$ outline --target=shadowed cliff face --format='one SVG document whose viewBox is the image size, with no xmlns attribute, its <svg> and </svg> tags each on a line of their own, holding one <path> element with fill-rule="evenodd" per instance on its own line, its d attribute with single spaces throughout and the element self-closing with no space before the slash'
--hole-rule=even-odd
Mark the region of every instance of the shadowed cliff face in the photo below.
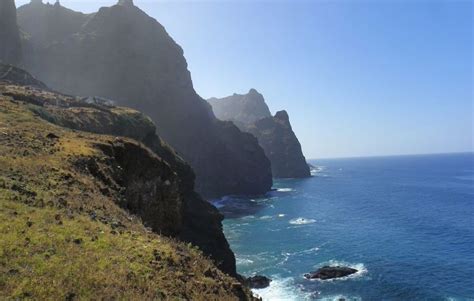
<svg viewBox="0 0 474 301">
<path fill-rule="evenodd" d="M 11 66 L 0 64 L 0 74 L 6 74 L 0 81 L 2 94 L 22 103 L 38 117 L 65 128 L 106 135 L 129 137 L 145 144 L 148 148 L 135 142 L 120 138 L 115 138 L 112 143 L 98 143 L 94 146 L 106 157 L 80 157 L 73 164 L 78 171 L 93 175 L 101 187 L 101 193 L 113 199 L 119 206 L 140 217 L 144 223 L 158 233 L 177 238 L 197 246 L 207 255 L 213 259 L 221 270 L 231 275 L 236 276 L 235 258 L 222 231 L 222 216 L 217 209 L 201 198 L 194 190 L 194 174 L 190 166 L 186 163 L 156 135 L 156 128 L 150 118 L 132 109 L 87 103 L 79 98 L 49 91 L 46 86 L 22 70 Z"/>
<path fill-rule="evenodd" d="M 261 194 L 269 190 L 272 184 L 270 163 L 257 143 L 235 128 L 216 119 L 210 107 L 194 90 L 182 49 L 172 39 L 158 22 L 133 5 L 133 1 L 121 1 L 118 5 L 102 8 L 95 14 L 85 15 L 69 11 L 62 7 L 33 4 L 26 5 L 18 9 L 19 22 L 22 29 L 31 35 L 25 55 L 26 68 L 54 89 L 77 95 L 95 95 L 114 99 L 121 105 L 132 107 L 149 115 L 157 125 L 158 132 L 193 168 L 196 174 L 196 190 L 209 198 L 229 194 Z M 64 25 L 67 30 L 53 33 Z M 244 144 L 229 143 L 238 140 Z"/>
<path fill-rule="evenodd" d="M 301 178 L 310 176 L 310 170 L 302 151 L 301 146 L 297 138 L 292 129 L 287 112 L 283 111 L 278 112 L 272 117 L 262 95 L 253 89 L 251 89 L 248 94 L 240 95 L 238 94 L 220 99 L 212 98 L 208 100 L 212 107 L 217 118 L 234 122 L 241 130 L 250 133 L 258 139 L 258 142 L 271 162 L 273 176 L 277 178 Z"/>
<path fill-rule="evenodd" d="M 0 62 L 11 64 L 19 64 L 21 57 L 21 46 L 19 30 L 17 24 L 17 20 L 16 9 L 15 5 L 14 0 L 2 0 L 0 3 Z"/>
</svg>

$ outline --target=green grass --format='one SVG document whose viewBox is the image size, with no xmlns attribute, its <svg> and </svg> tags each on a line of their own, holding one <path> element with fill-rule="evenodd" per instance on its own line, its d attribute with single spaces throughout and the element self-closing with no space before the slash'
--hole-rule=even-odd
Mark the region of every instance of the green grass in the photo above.
<svg viewBox="0 0 474 301">
<path fill-rule="evenodd" d="M 251 299 L 251 293 L 232 278 L 222 273 L 197 248 L 150 232 L 143 225 L 140 220 L 117 206 L 113 199 L 101 193 L 102 184 L 90 174 L 78 171 L 74 164 L 78 159 L 93 157 L 101 160 L 104 155 L 96 146 L 101 143 L 111 143 L 116 137 L 105 136 L 70 130 L 52 124 L 38 117 L 28 104 L 0 95 L 0 300 L 209 300 L 224 300 Z M 7 90 L 17 93 L 34 93 L 21 87 L 0 85 L 0 92 Z M 53 139 L 46 137 L 50 132 L 58 137 Z"/>
</svg>

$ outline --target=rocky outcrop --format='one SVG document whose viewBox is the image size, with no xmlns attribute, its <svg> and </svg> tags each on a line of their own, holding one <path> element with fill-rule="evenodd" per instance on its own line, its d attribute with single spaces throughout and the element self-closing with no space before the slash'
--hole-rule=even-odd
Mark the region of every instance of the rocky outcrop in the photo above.
<svg viewBox="0 0 474 301">
<path fill-rule="evenodd" d="M 349 267 L 339 266 L 324 266 L 316 271 L 304 275 L 305 278 L 310 279 L 314 279 L 327 280 L 337 278 L 345 277 L 354 274 L 358 272 L 358 270 Z"/>
<path fill-rule="evenodd" d="M 65 128 L 100 134 L 132 138 L 145 144 L 148 148 L 118 137 L 110 144 L 98 143 L 97 146 L 107 159 L 94 158 L 82 158 L 74 164 L 79 170 L 92 173 L 102 185 L 102 192 L 116 200 L 118 205 L 141 218 L 145 224 L 158 233 L 177 238 L 197 246 L 207 255 L 213 259 L 221 270 L 236 277 L 235 258 L 223 233 L 222 226 L 223 217 L 217 210 L 194 191 L 194 174 L 190 166 L 156 135 L 156 128 L 150 118 L 133 109 L 86 103 L 81 98 L 70 96 L 47 90 L 43 84 L 21 69 L 0 64 L 0 72 L 5 69 L 12 69 L 7 77 L 0 79 L 0 83 L 6 85 L 1 93 L 15 100 L 29 104 L 29 109 L 38 117 Z M 29 87 L 17 86 L 24 84 Z"/>
<path fill-rule="evenodd" d="M 25 65 L 30 72 L 54 89 L 75 95 L 94 95 L 116 100 L 118 104 L 134 108 L 149 115 L 156 124 L 159 135 L 177 151 L 192 167 L 196 174 L 196 190 L 208 198 L 231 194 L 261 194 L 269 190 L 272 184 L 270 163 L 256 141 L 250 138 L 231 124 L 224 123 L 216 119 L 209 105 L 195 92 L 182 50 L 167 33 L 162 25 L 135 6 L 133 2 L 124 0 L 111 7 L 103 7 L 96 14 L 86 15 L 71 11 L 59 5 L 54 6 L 37 3 L 28 4 L 18 9 L 19 23 L 22 29 L 30 35 L 25 52 Z"/>
<path fill-rule="evenodd" d="M 17 24 L 17 17 L 15 4 L 14 0 L 2 0 L 0 3 L 0 62 L 11 64 L 16 64 L 20 63 L 21 55 L 21 48 L 20 33 Z"/>
<path fill-rule="evenodd" d="M 257 289 L 261 289 L 265 288 L 269 286 L 272 280 L 267 277 L 259 275 L 256 275 L 245 279 L 245 282 L 248 287 Z"/>
<path fill-rule="evenodd" d="M 250 89 L 247 94 L 237 94 L 219 99 L 214 97 L 207 100 L 211 104 L 213 111 L 217 118 L 224 120 L 231 121 L 238 125 L 239 127 L 252 124 L 261 119 L 271 117 L 271 113 L 264 99 L 263 95 L 259 93 L 254 89 Z"/>
<path fill-rule="evenodd" d="M 6 83 L 10 83 L 25 86 L 31 86 L 40 88 L 47 89 L 46 85 L 21 69 L 14 66 L 0 63 L 0 82 Z"/>
<path fill-rule="evenodd" d="M 217 118 L 234 122 L 241 130 L 250 133 L 256 137 L 271 162 L 273 176 L 276 178 L 302 178 L 310 176 L 310 170 L 302 151 L 301 146 L 295 134 L 292 129 L 287 112 L 283 111 L 277 112 L 273 118 L 266 104 L 262 95 L 252 88 L 248 94 L 243 95 L 235 94 L 231 96 L 220 99 L 212 98 L 208 100 L 212 107 Z"/>
</svg>

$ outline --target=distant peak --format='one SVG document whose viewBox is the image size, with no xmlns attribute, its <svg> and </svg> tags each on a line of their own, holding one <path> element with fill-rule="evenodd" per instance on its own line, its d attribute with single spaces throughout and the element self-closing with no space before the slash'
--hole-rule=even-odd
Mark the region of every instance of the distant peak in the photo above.
<svg viewBox="0 0 474 301">
<path fill-rule="evenodd" d="M 284 110 L 280 111 L 279 111 L 275 114 L 275 118 L 286 121 L 289 121 L 289 117 L 288 113 Z"/>
<path fill-rule="evenodd" d="M 61 1 L 57 0 L 56 1 L 54 5 L 56 7 L 57 7 L 61 6 L 60 2 Z"/>
<path fill-rule="evenodd" d="M 119 0 L 118 2 L 118 6 L 119 5 L 127 7 L 131 7 L 134 6 L 133 0 Z"/>
<path fill-rule="evenodd" d="M 251 88 L 248 93 L 249 94 L 259 94 L 259 93 L 256 89 L 252 88 Z"/>
<path fill-rule="evenodd" d="M 39 4 L 43 4 L 42 0 L 31 0 L 31 2 L 29 3 L 37 5 Z"/>
</svg>

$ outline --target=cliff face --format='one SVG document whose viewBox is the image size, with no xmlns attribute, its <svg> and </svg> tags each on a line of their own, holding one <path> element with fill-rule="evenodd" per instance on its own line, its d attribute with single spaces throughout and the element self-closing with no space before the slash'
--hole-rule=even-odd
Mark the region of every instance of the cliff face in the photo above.
<svg viewBox="0 0 474 301">
<path fill-rule="evenodd" d="M 0 82 L 2 94 L 24 104 L 26 108 L 40 118 L 65 128 L 100 134 L 128 137 L 144 143 L 148 148 L 126 139 L 115 138 L 109 143 L 98 143 L 93 147 L 105 156 L 78 157 L 73 164 L 80 171 L 94 176 L 102 194 L 115 200 L 116 204 L 139 217 L 155 232 L 189 242 L 199 247 L 204 253 L 212 258 L 221 270 L 231 275 L 236 276 L 235 258 L 222 231 L 222 215 L 194 191 L 194 174 L 190 166 L 185 162 L 155 134 L 156 128 L 151 119 L 132 109 L 102 105 L 95 103 L 86 103 L 82 99 L 49 91 L 44 85 L 20 69 L 0 64 L 0 74 L 6 74 Z M 31 87 L 18 86 L 24 84 Z"/>
<path fill-rule="evenodd" d="M 217 118 L 234 122 L 241 130 L 249 133 L 256 137 L 260 145 L 271 162 L 273 176 L 277 178 L 301 178 L 310 176 L 310 170 L 302 151 L 301 146 L 295 134 L 292 129 L 287 112 L 283 111 L 277 112 L 273 118 L 265 102 L 263 96 L 253 89 L 251 89 L 248 94 L 240 95 L 238 94 L 220 99 L 212 98 L 209 101 Z"/>
<path fill-rule="evenodd" d="M 264 149 L 271 162 L 273 175 L 277 178 L 302 178 L 311 176 L 310 169 L 302 152 L 301 146 L 296 136 L 293 131 L 286 111 L 279 111 L 272 117 L 265 118 L 257 121 L 252 125 L 247 127 L 247 131 L 257 137 L 260 144 Z"/>
<path fill-rule="evenodd" d="M 15 4 L 14 0 L 2 0 L 0 3 L 0 62 L 11 64 L 19 64 L 21 57 L 21 46 L 20 35 L 19 30 L 17 24 L 17 17 Z"/>
<path fill-rule="evenodd" d="M 270 164 L 259 145 L 237 129 L 216 119 L 210 107 L 194 90 L 183 52 L 158 22 L 133 5 L 133 1 L 120 1 L 118 5 L 101 8 L 96 14 L 84 15 L 69 11 L 62 7 L 39 4 L 29 4 L 18 9 L 19 23 L 22 29 L 31 35 L 25 55 L 26 68 L 52 88 L 75 95 L 95 95 L 114 99 L 121 105 L 125 105 L 147 113 L 156 124 L 158 132 L 192 167 L 196 174 L 196 190 L 209 198 L 229 194 L 259 194 L 268 191 L 272 184 Z M 245 145 L 235 144 L 229 145 L 229 141 L 245 140 Z M 67 30 L 55 35 L 56 28 L 62 28 L 64 23 Z"/>
</svg>

